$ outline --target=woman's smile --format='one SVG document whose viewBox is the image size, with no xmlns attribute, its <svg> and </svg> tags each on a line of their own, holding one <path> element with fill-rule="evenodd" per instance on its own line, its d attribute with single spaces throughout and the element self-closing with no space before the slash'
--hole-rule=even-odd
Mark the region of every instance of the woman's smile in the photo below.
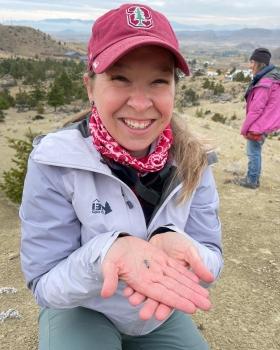
<svg viewBox="0 0 280 350">
<path fill-rule="evenodd" d="M 129 119 L 125 118 L 126 119 L 122 119 L 125 125 L 129 127 L 130 129 L 137 130 L 144 130 L 148 128 L 153 122 L 153 120 L 143 120 L 145 121 Z"/>
</svg>

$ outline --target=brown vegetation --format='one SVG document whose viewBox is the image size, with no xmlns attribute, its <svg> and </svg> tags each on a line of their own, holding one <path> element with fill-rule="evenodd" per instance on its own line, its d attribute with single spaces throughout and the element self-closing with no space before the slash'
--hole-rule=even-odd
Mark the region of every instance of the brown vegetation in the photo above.
<svg viewBox="0 0 280 350">
<path fill-rule="evenodd" d="M 31 27 L 17 26 L 0 25 L 0 57 L 15 56 L 35 57 L 48 56 L 60 56 L 64 54 L 69 49 L 67 45 L 62 42 L 58 42 L 51 38 L 51 36 L 40 31 L 32 28 Z"/>
</svg>

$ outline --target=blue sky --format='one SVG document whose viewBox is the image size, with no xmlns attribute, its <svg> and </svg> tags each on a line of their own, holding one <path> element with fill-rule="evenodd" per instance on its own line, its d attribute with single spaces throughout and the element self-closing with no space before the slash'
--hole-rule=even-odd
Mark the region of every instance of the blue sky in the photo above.
<svg viewBox="0 0 280 350">
<path fill-rule="evenodd" d="M 163 13 L 171 20 L 181 23 L 195 25 L 203 25 L 207 24 L 224 25 L 234 24 L 249 27 L 280 28 L 280 0 L 274 0 L 178 0 L 172 1 L 152 0 L 148 1 L 142 0 L 140 3 L 149 5 Z M 78 0 L 74 1 L 70 0 L 50 0 L 46 1 L 40 0 L 10 0 L 4 1 L 0 0 L 0 23 L 8 23 L 14 20 L 39 20 L 49 18 L 69 18 L 93 20 L 108 10 L 128 1 L 110 1 Z"/>
</svg>

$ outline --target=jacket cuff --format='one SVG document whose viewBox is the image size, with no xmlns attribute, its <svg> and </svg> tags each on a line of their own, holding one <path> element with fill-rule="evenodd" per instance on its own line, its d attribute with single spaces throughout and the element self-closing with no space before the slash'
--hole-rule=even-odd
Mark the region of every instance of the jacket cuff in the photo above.
<svg viewBox="0 0 280 350">
<path fill-rule="evenodd" d="M 154 231 L 149 235 L 148 240 L 149 240 L 154 236 L 158 234 L 160 234 L 168 232 L 176 232 L 175 226 L 170 224 L 168 224 L 164 226 L 161 226 Z"/>
<path fill-rule="evenodd" d="M 100 254 L 100 262 L 102 265 L 103 259 L 104 261 L 105 256 L 112 245 L 117 239 L 121 237 L 130 236 L 130 234 L 123 232 L 122 232 L 117 231 L 110 235 L 112 236 L 106 241 L 106 243 L 103 247 Z"/>
</svg>

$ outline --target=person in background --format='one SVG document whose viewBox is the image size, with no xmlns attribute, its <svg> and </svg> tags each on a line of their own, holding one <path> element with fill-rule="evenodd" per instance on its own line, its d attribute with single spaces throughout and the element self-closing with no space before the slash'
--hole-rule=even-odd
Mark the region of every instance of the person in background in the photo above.
<svg viewBox="0 0 280 350">
<path fill-rule="evenodd" d="M 211 155 L 203 144 L 187 130 L 185 124 L 173 115 L 175 92 L 178 70 L 189 74 L 188 64 L 179 49 L 177 39 L 166 17 L 146 5 L 126 4 L 108 12 L 95 21 L 88 47 L 88 71 L 83 78 L 92 110 L 80 120 L 67 127 L 36 139 L 29 161 L 20 213 L 22 231 L 21 250 L 21 264 L 28 285 L 40 306 L 39 327 L 39 350 L 127 350 L 134 349 L 151 350 L 205 350 L 209 347 L 190 317 L 197 309 L 208 310 L 211 306 L 207 287 L 218 278 L 223 264 L 221 242 L 221 228 L 218 212 L 219 200 L 211 168 Z"/>
<path fill-rule="evenodd" d="M 256 48 L 251 56 L 249 65 L 253 75 L 253 79 L 247 90 L 245 95 L 246 103 L 246 116 L 241 129 L 241 134 L 246 138 L 247 143 L 248 168 L 246 178 L 236 179 L 235 184 L 252 189 L 257 189 L 260 185 L 260 181 L 262 162 L 262 147 L 268 134 L 280 129 L 280 68 L 270 64 L 271 54 L 269 50 L 265 48 Z"/>
</svg>

